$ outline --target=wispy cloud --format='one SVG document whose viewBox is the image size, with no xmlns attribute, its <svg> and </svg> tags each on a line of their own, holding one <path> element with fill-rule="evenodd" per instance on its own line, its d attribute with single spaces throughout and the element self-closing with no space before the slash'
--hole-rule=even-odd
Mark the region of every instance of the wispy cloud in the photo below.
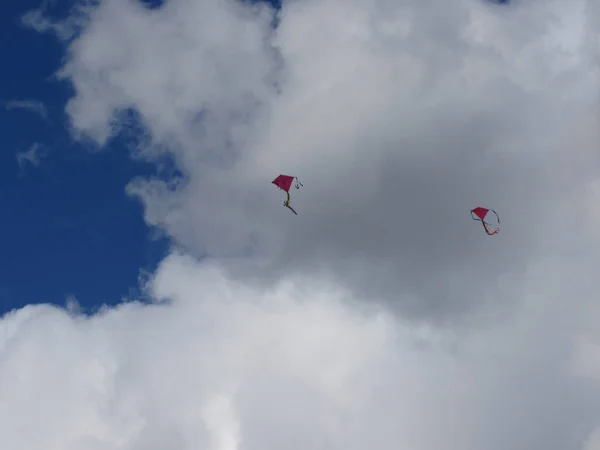
<svg viewBox="0 0 600 450">
<path fill-rule="evenodd" d="M 54 23 L 44 16 L 44 12 L 41 8 L 39 9 L 31 10 L 22 16 L 22 24 L 40 33 L 53 31 L 61 39 L 68 39 L 72 34 L 71 30 L 68 27 Z"/>
<path fill-rule="evenodd" d="M 27 164 L 30 164 L 37 168 L 41 162 L 41 160 L 45 155 L 45 149 L 41 144 L 37 143 L 33 143 L 28 149 L 23 151 L 19 151 L 16 155 L 16 159 L 18 164 L 21 169 Z"/>
<path fill-rule="evenodd" d="M 49 12 L 56 2 L 52 1 L 43 1 L 38 8 L 30 10 L 21 16 L 21 22 L 23 26 L 34 30 L 39 33 L 53 33 L 61 40 L 68 40 L 73 38 L 77 33 L 87 22 L 88 14 L 94 7 L 94 2 L 89 2 L 83 1 L 72 6 L 69 16 L 63 20 L 54 20 Z"/>
<path fill-rule="evenodd" d="M 39 114 L 42 118 L 47 119 L 47 109 L 43 103 L 35 100 L 16 100 L 14 101 L 5 101 L 4 106 L 6 110 L 21 109 L 30 111 Z"/>
<path fill-rule="evenodd" d="M 71 294 L 69 294 L 66 299 L 65 303 L 67 311 L 73 314 L 80 314 L 83 310 L 78 300 L 75 295 Z"/>
</svg>

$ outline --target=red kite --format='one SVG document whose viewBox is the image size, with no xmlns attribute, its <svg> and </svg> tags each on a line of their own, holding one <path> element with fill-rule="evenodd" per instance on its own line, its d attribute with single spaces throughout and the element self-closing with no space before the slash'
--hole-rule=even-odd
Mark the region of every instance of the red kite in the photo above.
<svg viewBox="0 0 600 450">
<path fill-rule="evenodd" d="M 295 186 L 298 190 L 302 185 L 299 181 L 297 177 L 286 175 L 280 175 L 274 179 L 272 183 L 287 193 L 287 199 L 284 203 L 284 206 L 291 210 L 295 214 L 297 215 L 296 211 L 290 206 L 290 196 L 289 191 L 291 187 L 294 180 L 296 180 Z"/>
</svg>

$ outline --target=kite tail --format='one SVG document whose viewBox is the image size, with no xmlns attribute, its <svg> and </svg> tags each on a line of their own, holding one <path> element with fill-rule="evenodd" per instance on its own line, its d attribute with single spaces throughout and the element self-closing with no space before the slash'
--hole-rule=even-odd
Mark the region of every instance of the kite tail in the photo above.
<svg viewBox="0 0 600 450">
<path fill-rule="evenodd" d="M 491 236 L 495 235 L 499 233 L 499 229 L 497 228 L 492 231 L 491 232 L 491 225 L 487 223 L 484 221 L 482 221 L 486 234 L 487 234 Z M 488 228 L 489 226 L 490 228 Z"/>
</svg>

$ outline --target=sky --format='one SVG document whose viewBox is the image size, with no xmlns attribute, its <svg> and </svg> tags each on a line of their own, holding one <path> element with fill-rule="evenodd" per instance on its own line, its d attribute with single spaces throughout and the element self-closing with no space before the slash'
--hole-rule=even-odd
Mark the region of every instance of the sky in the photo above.
<svg viewBox="0 0 600 450">
<path fill-rule="evenodd" d="M 43 38 L 23 23 L 22 15 L 39 6 L 38 2 L 14 2 L 3 7 L 2 22 L 2 41 L 14 44 L 1 46 L 0 55 L 4 61 L 12 61 L 2 72 L 0 87 L 0 112 L 2 148 L 0 167 L 0 183 L 6 213 L 2 222 L 5 258 L 1 264 L 0 293 L 0 311 L 4 312 L 30 304 L 50 302 L 64 305 L 67 300 L 77 298 L 85 309 L 116 303 L 136 289 L 139 269 L 153 269 L 166 250 L 165 240 L 153 235 L 143 221 L 141 205 L 126 195 L 124 186 L 132 176 L 156 172 L 152 166 L 131 160 L 125 150 L 126 142 L 113 142 L 105 152 L 96 152 L 88 146 L 74 142 L 69 135 L 64 106 L 72 92 L 69 84 L 54 78 L 64 56 L 64 48 L 57 40 Z M 68 12 L 67 3 L 59 2 L 51 8 L 55 15 Z"/>
<path fill-rule="evenodd" d="M 600 450 L 600 308 L 598 304 L 600 249 L 600 4 L 585 0 L 484 1 L 480 0 L 289 0 L 277 4 L 224 0 L 104 1 L 24 3 L 2 15 L 3 52 L 11 67 L 2 72 L 0 98 L 5 246 L 0 291 L 0 433 L 13 450 L 307 449 L 484 450 Z M 489 237 L 468 212 L 478 206 L 495 209 L 501 218 L 500 234 Z M 290 192 L 296 216 L 283 207 L 284 194 L 269 183 L 280 173 L 298 176 L 303 186 Z"/>
</svg>

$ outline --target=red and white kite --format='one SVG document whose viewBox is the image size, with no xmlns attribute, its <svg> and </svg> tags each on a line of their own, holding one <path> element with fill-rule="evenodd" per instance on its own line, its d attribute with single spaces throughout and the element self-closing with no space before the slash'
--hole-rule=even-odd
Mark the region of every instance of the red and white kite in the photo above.
<svg viewBox="0 0 600 450">
<path fill-rule="evenodd" d="M 485 232 L 489 235 L 495 235 L 499 233 L 499 228 L 500 220 L 498 214 L 494 210 L 488 209 L 482 207 L 478 207 L 470 211 L 473 219 L 474 220 L 481 221 L 483 225 Z M 490 212 L 494 214 L 495 220 L 491 214 L 489 214 Z M 489 223 L 493 221 L 493 224 Z"/>
</svg>

